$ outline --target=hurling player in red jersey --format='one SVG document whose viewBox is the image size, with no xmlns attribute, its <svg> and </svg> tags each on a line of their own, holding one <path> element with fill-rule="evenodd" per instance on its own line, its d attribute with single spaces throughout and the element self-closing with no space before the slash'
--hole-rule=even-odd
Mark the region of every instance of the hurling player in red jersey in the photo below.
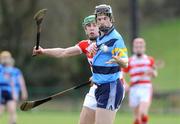
<svg viewBox="0 0 180 124">
<path fill-rule="evenodd" d="M 134 120 L 133 124 L 147 124 L 148 122 L 148 111 L 151 104 L 152 94 L 152 81 L 151 83 L 152 78 L 157 76 L 157 72 L 155 67 L 155 63 L 153 58 L 145 54 L 146 48 L 146 44 L 144 39 L 142 38 L 135 38 L 133 42 L 133 49 L 134 55 L 131 55 L 133 56 L 129 58 L 128 67 L 122 70 L 124 71 L 124 72 L 129 74 L 130 75 L 130 79 L 129 98 L 129 104 L 130 106 L 133 110 L 134 116 Z"/>
<path fill-rule="evenodd" d="M 46 55 L 59 58 L 74 56 L 79 55 L 82 53 L 84 53 L 87 57 L 88 61 L 91 67 L 94 51 L 95 53 L 96 49 L 95 47 L 94 47 L 96 39 L 99 35 L 99 29 L 97 25 L 96 26 L 95 16 L 93 15 L 89 15 L 91 16 L 86 17 L 83 22 L 83 26 L 86 34 L 88 38 L 87 40 L 83 40 L 74 46 L 66 48 L 55 48 L 45 49 L 41 47 L 37 50 L 34 47 L 33 52 L 33 54 L 36 55 L 43 54 L 41 55 Z M 85 98 L 82 110 L 80 116 L 79 124 L 93 124 L 95 120 L 95 115 L 96 103 L 97 105 L 94 93 L 96 88 L 96 85 L 92 85 L 90 89 Z M 87 51 L 91 51 L 91 53 L 89 52 Z"/>
</svg>

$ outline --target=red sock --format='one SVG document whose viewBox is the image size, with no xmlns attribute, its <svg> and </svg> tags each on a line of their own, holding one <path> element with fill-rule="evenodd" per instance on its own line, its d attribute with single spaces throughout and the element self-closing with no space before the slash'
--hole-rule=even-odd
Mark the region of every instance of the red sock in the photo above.
<svg viewBox="0 0 180 124">
<path fill-rule="evenodd" d="M 141 124 L 139 120 L 137 118 L 134 122 L 134 124 Z"/>
<path fill-rule="evenodd" d="M 142 115 L 141 119 L 143 124 L 147 124 L 148 120 L 148 115 Z"/>
</svg>

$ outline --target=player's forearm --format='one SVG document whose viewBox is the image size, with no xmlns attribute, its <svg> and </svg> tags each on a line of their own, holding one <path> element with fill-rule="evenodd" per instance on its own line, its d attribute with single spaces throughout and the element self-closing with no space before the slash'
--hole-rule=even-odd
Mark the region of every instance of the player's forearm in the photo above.
<svg viewBox="0 0 180 124">
<path fill-rule="evenodd" d="M 117 63 L 120 67 L 125 68 L 129 67 L 128 66 L 128 63 L 127 62 L 119 61 L 121 60 L 117 61 Z"/>
<path fill-rule="evenodd" d="M 19 79 L 20 85 L 20 89 L 22 93 L 22 97 L 21 95 L 22 100 L 26 100 L 28 98 L 28 94 L 27 89 L 25 83 L 25 81 L 23 76 L 20 76 Z"/>
<path fill-rule="evenodd" d="M 81 53 L 80 49 L 76 46 L 72 46 L 74 47 L 62 48 L 57 48 L 47 49 L 43 49 L 42 53 L 49 56 L 60 58 L 64 57 L 68 57 L 77 55 L 81 54 Z"/>
<path fill-rule="evenodd" d="M 119 56 L 113 56 L 112 58 L 114 59 L 111 59 L 107 62 L 105 63 L 109 64 L 116 63 L 117 64 L 122 68 L 127 68 L 128 66 L 128 59 L 122 58 L 117 57 Z"/>
<path fill-rule="evenodd" d="M 22 93 L 27 94 L 27 91 L 24 79 L 21 79 L 20 85 L 21 83 L 21 89 Z"/>
<path fill-rule="evenodd" d="M 23 84 L 21 87 L 22 94 L 25 94 L 27 96 L 28 93 L 27 92 L 26 86 Z"/>
<path fill-rule="evenodd" d="M 116 59 L 117 61 L 117 65 L 118 63 L 120 67 L 123 68 L 127 68 L 128 66 L 128 59 L 126 58 L 118 58 L 120 59 Z"/>
<path fill-rule="evenodd" d="M 43 49 L 42 54 L 47 55 L 53 57 L 57 57 L 57 58 L 61 57 L 65 57 L 64 56 L 65 49 L 63 48 L 52 48 L 48 49 Z"/>
<path fill-rule="evenodd" d="M 21 90 L 24 95 L 26 97 L 25 100 L 28 96 L 28 93 L 26 87 L 22 87 L 24 88 Z"/>
</svg>

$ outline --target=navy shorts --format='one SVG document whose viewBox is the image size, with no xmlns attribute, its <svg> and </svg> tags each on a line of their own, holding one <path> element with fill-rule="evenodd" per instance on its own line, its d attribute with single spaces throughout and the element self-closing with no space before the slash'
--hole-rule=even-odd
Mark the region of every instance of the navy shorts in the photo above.
<svg viewBox="0 0 180 124">
<path fill-rule="evenodd" d="M 124 88 L 122 84 L 119 79 L 113 82 L 109 83 L 108 83 L 97 85 L 97 88 L 95 92 L 95 95 L 97 103 L 97 107 L 99 108 L 103 108 L 108 110 L 112 110 L 113 111 L 118 109 L 119 108 L 124 97 Z"/>
<path fill-rule="evenodd" d="M 6 105 L 8 101 L 12 101 L 13 100 L 12 93 L 10 91 L 4 90 L 0 90 L 0 104 L 5 105 Z"/>
</svg>

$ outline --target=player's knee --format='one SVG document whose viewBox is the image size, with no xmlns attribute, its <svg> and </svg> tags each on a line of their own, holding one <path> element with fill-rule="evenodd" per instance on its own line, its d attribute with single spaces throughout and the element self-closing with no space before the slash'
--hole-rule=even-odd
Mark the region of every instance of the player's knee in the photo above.
<svg viewBox="0 0 180 124">
<path fill-rule="evenodd" d="M 99 107 L 96 111 L 95 124 L 113 124 L 115 118 L 116 112 L 116 111 L 109 110 L 100 108 Z"/>
<path fill-rule="evenodd" d="M 149 108 L 149 103 L 142 103 L 140 109 L 141 115 L 147 115 Z"/>
<path fill-rule="evenodd" d="M 1 114 L 4 110 L 4 105 L 1 105 L 0 103 L 0 112 Z"/>
<path fill-rule="evenodd" d="M 95 119 L 95 124 L 107 124 L 103 120 L 102 118 L 97 118 Z M 106 120 L 106 119 L 105 119 Z M 107 121 L 106 121 L 107 122 Z"/>
<path fill-rule="evenodd" d="M 79 124 L 85 124 L 86 118 L 86 114 L 82 111 L 80 115 L 80 117 Z"/>
<path fill-rule="evenodd" d="M 82 111 L 80 115 L 80 119 L 79 124 L 94 124 L 95 118 L 95 111 L 86 107 L 83 107 Z"/>
<path fill-rule="evenodd" d="M 14 101 L 9 101 L 8 104 L 7 108 L 9 113 L 11 114 L 15 114 L 16 112 L 16 105 Z"/>
<path fill-rule="evenodd" d="M 105 119 L 106 120 L 102 119 L 96 119 L 95 122 L 95 124 L 113 124 L 113 120 L 109 120 Z"/>
</svg>

